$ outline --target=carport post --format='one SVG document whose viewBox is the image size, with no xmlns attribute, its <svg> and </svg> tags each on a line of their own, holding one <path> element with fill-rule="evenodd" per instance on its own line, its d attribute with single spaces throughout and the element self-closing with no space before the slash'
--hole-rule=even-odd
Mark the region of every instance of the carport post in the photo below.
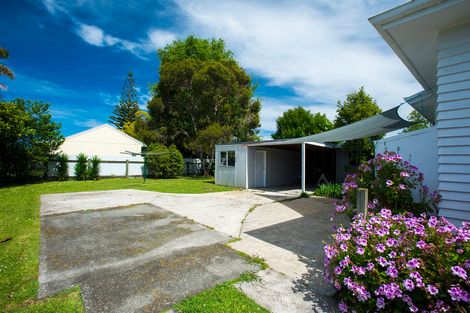
<svg viewBox="0 0 470 313">
<path fill-rule="evenodd" d="M 306 154 L 305 150 L 306 146 L 305 142 L 302 142 L 301 149 L 301 190 L 302 192 L 306 192 L 305 184 L 306 180 L 305 175 L 306 177 L 306 173 L 305 164 Z"/>
</svg>

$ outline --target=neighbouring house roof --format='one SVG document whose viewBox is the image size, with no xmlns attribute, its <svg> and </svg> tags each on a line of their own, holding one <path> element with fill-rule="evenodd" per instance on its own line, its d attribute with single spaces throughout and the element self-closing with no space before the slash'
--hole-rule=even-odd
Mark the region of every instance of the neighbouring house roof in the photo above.
<svg viewBox="0 0 470 313">
<path fill-rule="evenodd" d="M 398 106 L 391 109 L 368 118 L 351 124 L 328 131 L 318 134 L 287 140 L 287 142 L 314 142 L 319 143 L 338 142 L 370 137 L 380 135 L 412 125 L 413 123 L 405 120 L 400 117 L 398 113 L 399 106 Z"/>
<path fill-rule="evenodd" d="M 422 102 L 423 106 L 410 104 L 431 122 L 435 122 L 436 99 L 435 92 L 437 68 L 438 34 L 440 30 L 467 20 L 470 13 L 470 1 L 466 0 L 414 0 L 374 16 L 369 19 L 372 24 L 422 86 L 425 92 L 404 99 L 418 104 L 418 98 L 427 95 L 426 104 Z"/>
<path fill-rule="evenodd" d="M 88 134 L 103 128 L 108 128 L 122 136 L 123 136 L 132 141 L 143 146 L 145 145 L 145 144 L 138 140 L 132 137 L 120 130 L 108 124 L 104 124 L 97 126 L 78 133 L 65 137 L 65 141 L 74 138 L 79 137 L 83 135 Z"/>
</svg>

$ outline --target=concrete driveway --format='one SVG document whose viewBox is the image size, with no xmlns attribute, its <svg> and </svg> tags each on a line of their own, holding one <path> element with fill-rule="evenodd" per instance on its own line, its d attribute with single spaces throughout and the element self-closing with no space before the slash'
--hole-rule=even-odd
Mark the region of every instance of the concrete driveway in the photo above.
<svg viewBox="0 0 470 313">
<path fill-rule="evenodd" d="M 43 211 L 48 213 L 41 216 L 41 242 L 39 284 L 39 297 L 45 297 L 79 284 L 87 312 L 158 312 L 163 309 L 167 308 L 186 297 L 238 276 L 243 272 L 259 270 L 257 266 L 249 264 L 231 249 L 223 245 L 230 237 L 151 204 L 141 204 L 108 209 L 79 211 L 70 206 L 70 213 L 64 213 L 66 206 L 66 198 L 61 194 L 61 214 L 52 214 L 53 200 L 57 195 L 43 197 L 49 206 L 43 204 Z M 72 202 L 81 198 L 74 194 L 68 199 Z M 109 202 L 116 205 L 116 197 Z"/>
<path fill-rule="evenodd" d="M 333 225 L 331 218 L 333 207 L 330 199 L 319 198 L 297 199 L 293 191 L 236 191 L 195 195 L 171 194 L 132 190 L 109 191 L 47 195 L 42 196 L 41 223 L 40 297 L 80 283 L 87 311 L 94 312 L 154 311 L 176 302 L 186 296 L 210 287 L 217 283 L 238 276 L 241 272 L 254 269 L 221 244 L 234 236 L 242 239 L 229 245 L 235 249 L 265 259 L 271 269 L 259 272 L 260 282 L 239 283 L 239 288 L 258 303 L 273 312 L 332 312 L 338 309 L 331 295 L 335 292 L 323 279 L 323 241 L 330 239 Z M 117 206 L 128 206 L 110 209 Z"/>
</svg>

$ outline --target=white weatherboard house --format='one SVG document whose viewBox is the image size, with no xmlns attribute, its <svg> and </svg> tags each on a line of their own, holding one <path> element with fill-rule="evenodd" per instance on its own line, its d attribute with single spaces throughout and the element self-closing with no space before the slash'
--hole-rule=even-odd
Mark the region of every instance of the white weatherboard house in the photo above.
<svg viewBox="0 0 470 313">
<path fill-rule="evenodd" d="M 73 177 L 73 171 L 74 161 L 79 153 L 84 153 L 89 157 L 96 155 L 102 160 L 101 169 L 101 176 L 142 176 L 143 158 L 138 155 L 123 154 L 122 152 L 128 151 L 140 153 L 143 143 L 108 124 L 103 124 L 98 126 L 70 136 L 66 137 L 64 143 L 60 146 L 59 151 L 67 154 L 72 162 L 69 165 L 69 174 Z"/>
<path fill-rule="evenodd" d="M 470 0 L 429 1 L 420 0 L 409 2 L 373 17 L 370 21 L 422 86 L 425 91 L 404 99 L 430 121 L 436 125 L 432 128 L 399 135 L 379 141 L 376 146 L 376 153 L 386 150 L 397 151 L 418 166 L 425 176 L 425 182 L 431 189 L 438 190 L 442 198 L 439 207 L 439 214 L 456 223 L 470 220 Z"/>
<path fill-rule="evenodd" d="M 470 220 L 470 0 L 414 0 L 373 17 L 369 20 L 423 87 L 423 91 L 404 99 L 436 126 L 431 128 L 392 137 L 379 141 L 376 146 L 376 152 L 397 151 L 418 166 L 425 176 L 425 181 L 431 189 L 438 190 L 442 197 L 439 214 L 456 223 Z M 320 172 L 330 181 L 341 180 L 348 162 L 346 154 L 337 146 L 330 143 L 373 136 L 400 129 L 410 125 L 397 114 L 397 107 L 378 115 L 350 125 L 320 134 L 290 140 L 216 145 L 216 183 L 246 188 L 265 187 L 298 184 L 304 192 L 307 182 L 315 184 Z"/>
</svg>

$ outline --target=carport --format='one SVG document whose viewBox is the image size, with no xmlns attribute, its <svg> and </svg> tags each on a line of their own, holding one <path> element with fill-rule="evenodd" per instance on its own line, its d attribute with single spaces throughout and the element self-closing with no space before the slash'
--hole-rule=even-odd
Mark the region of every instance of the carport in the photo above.
<svg viewBox="0 0 470 313">
<path fill-rule="evenodd" d="M 233 145 L 229 144 L 216 146 L 216 183 L 247 188 L 262 188 L 281 187 L 298 188 L 304 191 L 312 189 L 320 182 L 333 182 L 342 180 L 348 163 L 347 153 L 335 145 L 312 142 L 300 142 L 274 141 L 253 142 Z"/>
</svg>

